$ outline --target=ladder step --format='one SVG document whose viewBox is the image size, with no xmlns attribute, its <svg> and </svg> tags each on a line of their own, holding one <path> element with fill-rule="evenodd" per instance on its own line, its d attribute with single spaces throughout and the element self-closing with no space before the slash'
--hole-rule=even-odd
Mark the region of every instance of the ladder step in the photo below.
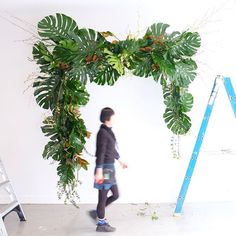
<svg viewBox="0 0 236 236">
<path fill-rule="evenodd" d="M 10 182 L 11 181 L 7 180 L 0 183 L 0 188 L 5 186 L 6 185 L 10 183 Z"/>
<path fill-rule="evenodd" d="M 9 213 L 11 211 L 17 206 L 19 205 L 19 202 L 17 201 L 15 201 L 9 204 L 4 206 L 3 209 L 0 214 L 1 214 L 1 217 L 3 217 Z"/>
</svg>

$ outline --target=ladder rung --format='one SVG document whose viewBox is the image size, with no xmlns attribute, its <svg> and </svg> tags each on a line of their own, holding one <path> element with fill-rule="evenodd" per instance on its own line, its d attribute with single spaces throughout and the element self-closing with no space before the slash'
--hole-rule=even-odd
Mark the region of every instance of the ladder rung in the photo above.
<svg viewBox="0 0 236 236">
<path fill-rule="evenodd" d="M 9 204 L 4 207 L 0 214 L 1 214 L 1 217 L 5 216 L 7 214 L 11 211 L 17 206 L 19 205 L 19 202 L 17 201 L 15 201 Z"/>
<path fill-rule="evenodd" d="M 7 180 L 0 183 L 0 188 L 10 183 L 10 182 L 11 181 Z"/>
</svg>

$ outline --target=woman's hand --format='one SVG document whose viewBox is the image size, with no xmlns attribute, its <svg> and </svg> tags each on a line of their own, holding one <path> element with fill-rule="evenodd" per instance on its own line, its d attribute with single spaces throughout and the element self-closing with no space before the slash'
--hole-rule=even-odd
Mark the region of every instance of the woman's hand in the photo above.
<svg viewBox="0 0 236 236">
<path fill-rule="evenodd" d="M 96 183 L 98 184 L 102 184 L 104 180 L 103 173 L 103 169 L 101 168 L 97 168 L 94 178 Z"/>
<path fill-rule="evenodd" d="M 129 166 L 125 163 L 119 160 L 118 161 L 123 169 L 129 168 L 127 167 Z"/>
</svg>

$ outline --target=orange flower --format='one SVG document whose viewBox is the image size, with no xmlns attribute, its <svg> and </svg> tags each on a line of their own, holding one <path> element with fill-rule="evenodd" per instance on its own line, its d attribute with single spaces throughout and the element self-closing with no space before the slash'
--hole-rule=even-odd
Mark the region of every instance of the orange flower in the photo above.
<svg viewBox="0 0 236 236">
<path fill-rule="evenodd" d="M 153 51 L 152 50 L 152 47 L 147 47 L 149 46 L 142 48 L 140 48 L 140 51 L 149 52 Z"/>
<path fill-rule="evenodd" d="M 89 138 L 90 138 L 92 133 L 88 131 L 86 131 L 86 137 Z"/>
</svg>

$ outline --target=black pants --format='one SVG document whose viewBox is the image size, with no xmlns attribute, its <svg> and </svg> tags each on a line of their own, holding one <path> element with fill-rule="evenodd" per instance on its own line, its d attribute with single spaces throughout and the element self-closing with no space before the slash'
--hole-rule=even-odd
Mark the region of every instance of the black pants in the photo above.
<svg viewBox="0 0 236 236">
<path fill-rule="evenodd" d="M 97 214 L 98 218 L 100 219 L 104 219 L 105 217 L 105 207 L 109 205 L 113 202 L 119 198 L 119 193 L 117 185 L 113 185 L 111 188 L 112 195 L 108 198 L 107 195 L 109 191 L 109 190 L 99 190 L 98 197 Z"/>
</svg>

